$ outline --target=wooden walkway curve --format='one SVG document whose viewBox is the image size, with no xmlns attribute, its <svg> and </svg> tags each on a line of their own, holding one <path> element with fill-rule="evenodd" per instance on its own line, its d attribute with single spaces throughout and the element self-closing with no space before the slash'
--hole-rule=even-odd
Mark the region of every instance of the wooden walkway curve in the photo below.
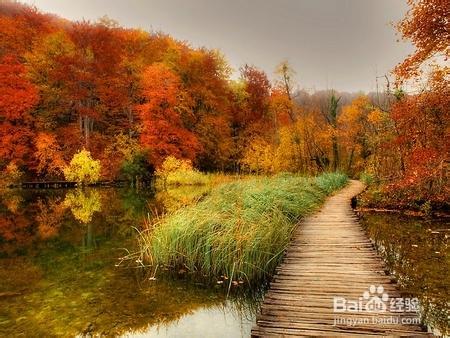
<svg viewBox="0 0 450 338">
<path fill-rule="evenodd" d="M 348 186 L 327 200 L 320 211 L 304 220 L 295 231 L 292 241 L 264 299 L 261 309 L 261 313 L 257 316 L 256 325 L 252 330 L 252 337 L 291 336 L 347 336 L 351 335 L 416 336 L 427 335 L 417 323 L 418 318 L 415 312 L 406 312 L 402 313 L 392 312 L 387 299 L 386 311 L 370 312 L 352 312 L 338 313 L 333 310 L 333 297 L 344 297 L 349 300 L 358 302 L 371 285 L 382 286 L 389 299 L 401 297 L 394 281 L 386 275 L 383 263 L 362 229 L 351 207 L 351 198 L 364 190 L 364 185 L 358 181 L 351 181 Z M 398 322 L 390 323 L 390 318 L 396 318 Z M 416 325 L 409 323 L 415 321 Z"/>
</svg>

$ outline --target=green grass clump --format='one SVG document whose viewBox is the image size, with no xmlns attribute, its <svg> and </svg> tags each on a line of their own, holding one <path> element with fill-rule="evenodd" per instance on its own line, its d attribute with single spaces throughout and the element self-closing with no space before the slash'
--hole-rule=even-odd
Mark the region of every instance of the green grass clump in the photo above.
<svg viewBox="0 0 450 338">
<path fill-rule="evenodd" d="M 317 186 L 328 194 L 329 194 L 341 188 L 347 183 L 348 179 L 347 175 L 338 172 L 336 173 L 325 173 L 317 177 L 316 178 L 316 182 Z"/>
<path fill-rule="evenodd" d="M 327 195 L 345 185 L 348 179 L 342 174 L 326 174 L 313 178 L 307 178 L 285 174 L 280 176 L 242 180 L 225 184 L 212 190 L 210 194 L 198 203 L 179 209 L 163 218 L 148 231 L 142 234 L 142 251 L 147 262 L 155 267 L 160 265 L 176 267 L 182 266 L 210 277 L 227 276 L 232 279 L 242 279 L 252 283 L 272 273 L 279 262 L 285 249 L 289 243 L 293 229 L 300 218 L 319 207 Z"/>
<path fill-rule="evenodd" d="M 364 173 L 361 173 L 359 178 L 365 185 L 369 186 L 375 183 L 375 177 L 371 174 L 366 172 L 362 172 Z"/>
</svg>

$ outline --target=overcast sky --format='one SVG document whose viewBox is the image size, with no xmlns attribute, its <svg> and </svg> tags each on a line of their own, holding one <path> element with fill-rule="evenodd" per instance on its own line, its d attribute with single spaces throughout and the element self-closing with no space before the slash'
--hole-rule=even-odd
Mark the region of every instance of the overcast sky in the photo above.
<svg viewBox="0 0 450 338">
<path fill-rule="evenodd" d="M 84 19 L 95 20 L 104 15 L 116 20 L 123 26 L 165 32 L 180 40 L 185 40 L 195 47 L 218 48 L 223 52 L 233 68 L 237 69 L 246 63 L 260 67 L 272 78 L 277 64 L 286 58 L 297 72 L 297 78 L 300 88 L 317 90 L 331 88 L 348 91 L 370 91 L 375 89 L 375 77 L 390 71 L 394 66 L 413 50 L 410 44 L 398 41 L 391 23 L 402 18 L 407 9 L 406 0 L 219 0 L 30 0 L 25 2 L 36 5 L 42 11 L 54 13 L 67 19 L 76 20 Z"/>
</svg>

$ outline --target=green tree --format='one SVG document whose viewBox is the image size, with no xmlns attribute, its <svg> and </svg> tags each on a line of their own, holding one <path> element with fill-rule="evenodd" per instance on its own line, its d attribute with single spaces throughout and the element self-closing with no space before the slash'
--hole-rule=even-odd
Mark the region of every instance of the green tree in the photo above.
<svg viewBox="0 0 450 338">
<path fill-rule="evenodd" d="M 139 185 L 142 179 L 149 179 L 153 173 L 154 169 L 147 161 L 148 157 L 147 153 L 143 151 L 138 151 L 131 155 L 124 160 L 121 167 L 122 174 L 129 180 L 132 182 L 132 185 Z"/>
</svg>

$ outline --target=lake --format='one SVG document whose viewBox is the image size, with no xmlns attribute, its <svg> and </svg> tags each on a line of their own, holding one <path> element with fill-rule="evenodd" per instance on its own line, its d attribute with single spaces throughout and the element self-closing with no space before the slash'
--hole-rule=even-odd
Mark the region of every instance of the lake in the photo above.
<svg viewBox="0 0 450 338">
<path fill-rule="evenodd" d="M 361 218 L 361 222 L 367 233 L 384 260 L 389 271 L 396 279 L 400 286 L 400 289 L 405 296 L 417 297 L 421 305 L 421 316 L 431 331 L 438 335 L 448 334 L 450 313 L 449 307 L 450 283 L 450 250 L 449 246 L 450 226 L 448 217 L 431 219 L 409 216 L 397 213 L 364 212 Z"/>
<path fill-rule="evenodd" d="M 1 192 L 0 211 L 0 336 L 67 336 L 100 335 L 135 337 L 248 337 L 258 309 L 260 292 L 252 293 L 243 286 L 236 288 L 227 296 L 227 286 L 201 282 L 182 270 L 169 273 L 163 271 L 154 278 L 149 269 L 142 268 L 137 255 L 139 231 L 145 228 L 145 221 L 193 202 L 208 193 L 208 188 L 185 187 L 161 192 L 120 188 L 108 188 L 60 190 L 10 190 Z M 396 277 L 405 293 L 419 297 L 423 307 L 422 315 L 430 327 L 441 332 L 448 330 L 449 258 L 448 240 L 450 227 L 445 219 L 429 220 L 392 214 L 364 212 L 361 216 L 362 224 L 385 260 L 388 268 Z"/>
<path fill-rule="evenodd" d="M 2 193 L 0 211 L 0 336 L 24 335 L 33 336 L 100 334 L 106 335 L 188 337 L 196 336 L 225 337 L 245 337 L 249 335 L 256 310 L 252 301 L 238 296 L 227 297 L 223 286 L 209 287 L 193 281 L 182 273 L 169 277 L 153 278 L 133 260 L 118 260 L 137 250 L 138 230 L 142 229 L 145 219 L 166 210 L 172 210 L 205 194 L 205 189 L 179 189 L 161 193 L 123 189 L 104 188 L 79 190 L 42 190 L 10 191 Z"/>
</svg>

